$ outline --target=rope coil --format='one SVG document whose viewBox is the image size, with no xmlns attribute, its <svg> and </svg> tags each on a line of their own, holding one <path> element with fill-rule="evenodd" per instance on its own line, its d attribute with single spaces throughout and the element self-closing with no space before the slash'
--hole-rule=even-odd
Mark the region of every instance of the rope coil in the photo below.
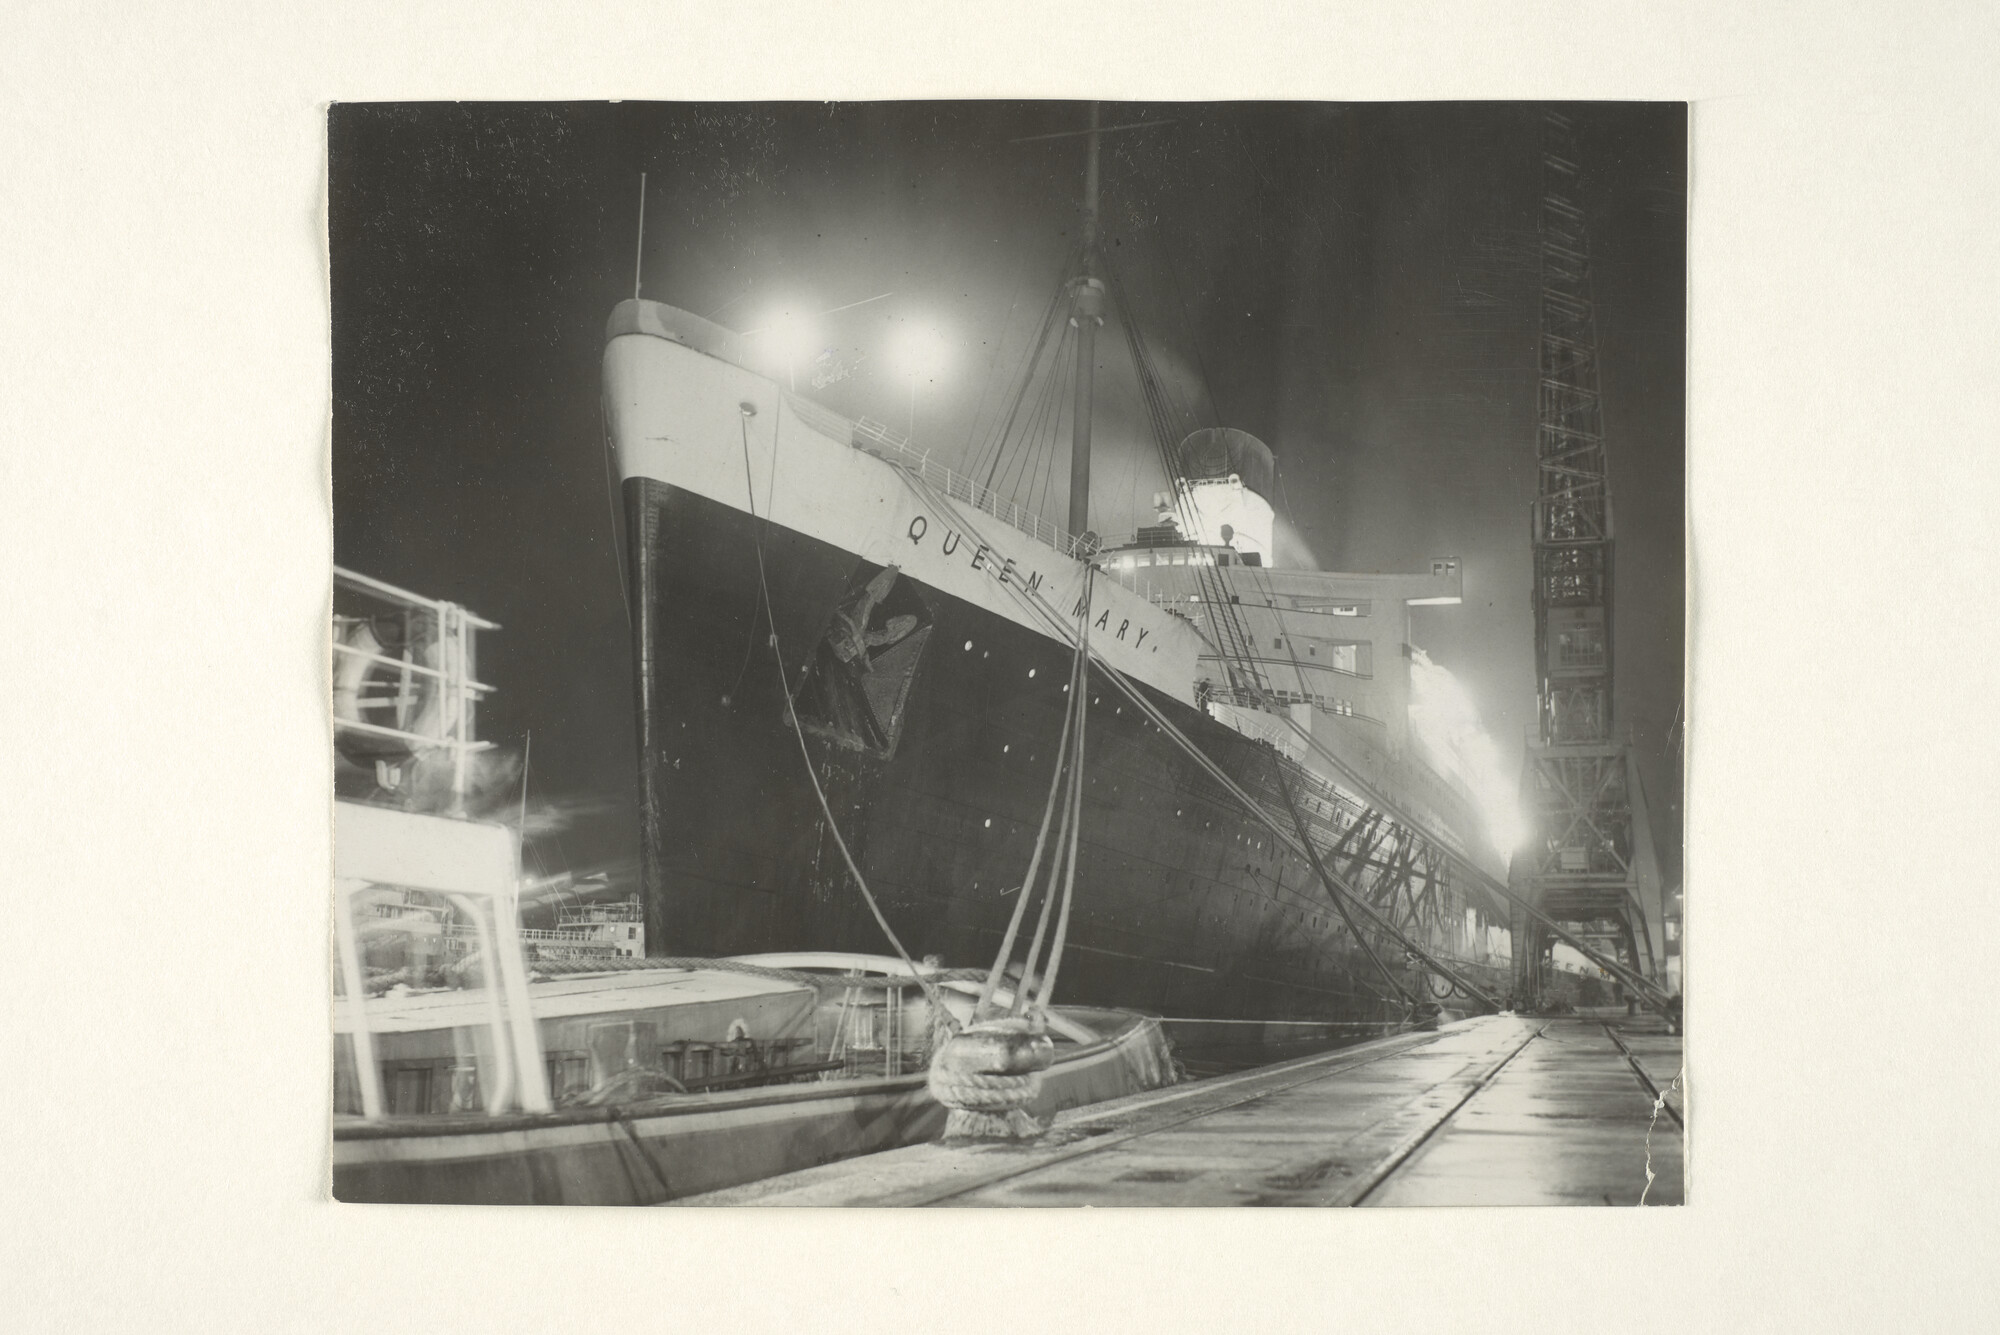
<svg viewBox="0 0 2000 1335">
<path fill-rule="evenodd" d="M 1071 913 L 1082 818 L 1082 779 L 1089 683 L 1088 633 L 1094 570 L 1085 564 L 1085 586 L 1078 610 L 1078 640 L 1072 663 L 1062 735 L 1048 797 L 1026 877 L 975 1009 L 973 1023 L 934 1048 L 927 1082 L 932 1095 L 948 1109 L 946 1139 L 1033 1139 L 1047 1130 L 1028 1110 L 1042 1094 L 1042 1074 L 1053 1060 L 1053 1044 L 1047 1035 L 1046 1015 L 1059 970 Z M 1042 902 L 1010 1002 L 1002 1016 L 994 994 L 1008 969 L 1030 899 L 1040 894 Z M 1059 806 L 1061 814 L 1044 878 L 1043 853 Z"/>
<path fill-rule="evenodd" d="M 1011 1017 L 973 1022 L 937 1048 L 928 1071 L 927 1088 L 948 1111 L 944 1135 L 947 1140 L 980 1139 L 1028 1139 L 1040 1136 L 1047 1128 L 1029 1110 L 1042 1094 L 1045 1072 L 1053 1062 L 1054 1042 L 1027 1017 Z"/>
</svg>

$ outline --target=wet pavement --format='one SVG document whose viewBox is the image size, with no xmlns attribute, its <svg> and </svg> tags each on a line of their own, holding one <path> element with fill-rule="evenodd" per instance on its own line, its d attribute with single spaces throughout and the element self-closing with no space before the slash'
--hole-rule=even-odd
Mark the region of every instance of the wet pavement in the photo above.
<svg viewBox="0 0 2000 1335">
<path fill-rule="evenodd" d="M 1655 1098 L 1603 1022 L 1566 1018 L 1552 1021 L 1483 1088 L 1446 1122 L 1367 1199 L 1368 1205 L 1639 1205 L 1674 1205 L 1684 1201 L 1683 1143 L 1679 1097 L 1680 1040 L 1663 1033 L 1620 1035 L 1665 1102 L 1655 1114 Z M 1621 1018 L 1612 1025 L 1640 1025 Z"/>
<path fill-rule="evenodd" d="M 1680 1043 L 1655 1017 L 1626 1018 L 1622 1012 L 1552 1018 L 1489 1016 L 1452 1024 L 1433 1034 L 1407 1034 L 1064 1113 L 1041 1142 L 1028 1146 L 926 1144 L 826 1166 L 677 1203 L 714 1205 L 1095 1205 L 1099 1206 L 1677 1204 L 1684 1200 L 1680 1088 Z"/>
</svg>

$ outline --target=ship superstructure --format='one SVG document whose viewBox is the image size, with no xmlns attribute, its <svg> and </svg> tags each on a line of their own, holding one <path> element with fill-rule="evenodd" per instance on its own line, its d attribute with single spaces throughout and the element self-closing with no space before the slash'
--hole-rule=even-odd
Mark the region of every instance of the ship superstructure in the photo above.
<svg viewBox="0 0 2000 1335">
<path fill-rule="evenodd" d="M 881 423 L 841 415 L 795 391 L 796 377 L 750 337 L 635 293 L 611 312 L 604 363 L 604 416 L 622 490 L 638 698 L 643 894 L 649 949 L 706 952 L 876 948 L 887 925 L 916 953 L 963 960 L 992 957 L 1041 843 L 1055 775 L 1068 765 L 1072 661 L 1087 653 L 1089 756 L 1082 769 L 1076 909 L 1063 977 L 1078 999 L 1195 1016 L 1401 1022 L 1451 996 L 1498 1007 L 1510 948 L 1503 863 L 1460 778 L 1440 773 L 1412 741 L 1410 607 L 1460 601 L 1461 569 L 1449 555 L 1407 575 L 1281 568 L 1274 533 L 1272 451 L 1250 434 L 1195 420 L 1162 375 L 1098 229 L 1099 116 L 1090 112 L 1080 233 L 998 426 L 961 474 Z M 1125 338 L 1166 489 L 1132 537 L 1108 543 L 1093 531 L 1089 486 L 1097 332 L 1110 319 Z M 1055 497 L 995 481 L 1036 472 L 1004 461 L 1053 458 L 1062 413 L 1047 406 L 1069 397 L 1067 530 L 1046 517 Z"/>
<path fill-rule="evenodd" d="M 1165 724 L 1095 683 L 1077 914 L 1065 976 L 1077 997 L 1193 1015 L 1385 1018 L 1454 987 L 1383 930 L 1367 929 L 1397 977 L 1383 977 L 1307 863 L 1236 795 L 1284 811 L 1281 765 L 1317 847 L 1409 941 L 1492 991 L 1504 988 L 1506 910 L 1479 879 L 1497 872 L 1465 793 L 1424 765 L 1409 742 L 1408 607 L 1460 598 L 1458 562 L 1442 557 L 1423 573 L 1383 575 L 1276 569 L 1264 533 L 1159 523 L 1107 550 L 930 459 L 892 430 L 832 413 L 758 370 L 741 336 L 665 304 L 634 298 L 613 310 L 605 358 L 605 407 L 623 490 L 639 698 L 644 898 L 648 942 L 677 953 L 875 947 L 879 937 L 848 883 L 789 724 L 795 710 L 831 813 L 912 952 L 962 959 L 991 955 L 1029 855 L 1063 720 L 1072 618 L 1091 576 L 1091 648 L 1100 665 L 1142 693 Z M 1182 444 L 1197 467 L 1176 486 L 1233 494 L 1241 517 L 1270 512 L 1251 459 L 1269 470 L 1269 450 L 1238 434 Z"/>
</svg>

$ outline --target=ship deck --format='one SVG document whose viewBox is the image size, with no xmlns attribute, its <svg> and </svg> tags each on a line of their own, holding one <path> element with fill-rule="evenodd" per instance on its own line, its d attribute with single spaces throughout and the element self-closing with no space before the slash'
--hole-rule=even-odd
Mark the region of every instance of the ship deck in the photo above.
<svg viewBox="0 0 2000 1335">
<path fill-rule="evenodd" d="M 600 1015 L 622 1015 L 643 1010 L 791 994 L 812 995 L 811 987 L 725 971 L 662 969 L 638 973 L 622 970 L 565 976 L 534 982 L 530 992 L 533 1014 L 541 1020 Z M 444 988 L 369 998 L 369 1027 L 378 1034 L 482 1027 L 490 1022 L 492 1000 L 483 989 Z M 353 1008 L 341 997 L 334 1004 L 335 1033 L 353 1032 Z"/>
<path fill-rule="evenodd" d="M 1620 1009 L 1559 1017 L 1488 1016 L 1066 1113 L 1040 1143 L 1024 1146 L 927 1144 L 843 1162 L 678 1202 L 682 1204 L 807 1206 L 1140 1205 L 1410 1206 L 1415 1205 L 1672 1205 L 1684 1202 L 1682 1043 L 1655 1017 L 1627 1018 Z"/>
</svg>

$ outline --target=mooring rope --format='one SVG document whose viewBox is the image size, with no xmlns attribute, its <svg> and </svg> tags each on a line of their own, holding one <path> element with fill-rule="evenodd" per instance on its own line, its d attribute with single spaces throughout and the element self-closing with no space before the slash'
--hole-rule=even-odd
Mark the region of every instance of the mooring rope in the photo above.
<svg viewBox="0 0 2000 1335">
<path fill-rule="evenodd" d="M 1047 801 L 1026 877 L 975 1010 L 975 1018 L 986 1018 L 999 982 L 1010 959 L 1027 906 L 1039 878 L 1042 856 L 1069 762 L 1069 743 L 1075 716 L 1075 702 L 1081 696 L 1078 673 L 1085 658 L 1080 652 L 1073 656 L 1070 677 L 1071 698 L 1066 709 Z M 1034 948 L 1039 948 L 1039 924 Z M 1022 989 L 1017 987 L 1015 996 L 1018 1001 Z M 1058 849 L 1063 837 L 1058 833 Z"/>
<path fill-rule="evenodd" d="M 1073 795 L 1079 778 L 1073 765 L 1066 774 L 1061 801 L 1061 816 L 1057 833 L 1056 848 L 1052 856 L 1047 883 L 1033 933 L 1008 1014 L 1017 1017 L 1023 1015 L 1032 992 L 1035 973 L 1035 962 L 1040 959 L 1054 909 L 1057 879 L 1064 852 L 1071 840 L 1074 811 Z"/>
<path fill-rule="evenodd" d="M 1082 710 L 1088 685 L 1087 652 L 1079 649 L 1073 660 L 1066 719 L 1077 721 L 1076 745 L 1068 754 L 1068 781 L 1063 797 L 1063 812 L 1042 906 L 1009 1014 L 1018 1017 L 1028 1015 L 1035 977 L 1056 896 L 1057 867 L 1064 859 L 1066 850 L 1071 851 L 1069 884 L 1073 884 L 1074 850 L 1081 837 L 1079 795 L 1082 782 Z M 1080 626 L 1087 632 L 1091 592 L 1087 586 L 1082 603 Z"/>
<path fill-rule="evenodd" d="M 1081 837 L 1089 678 L 1089 619 L 1094 592 L 1095 568 L 1085 563 L 1084 609 L 1079 619 L 1078 658 L 1080 662 L 1075 704 L 1077 719 L 1075 750 L 1072 766 L 1072 813 L 1061 905 L 1054 939 L 1050 947 L 1045 974 L 1032 1005 L 1044 1010 L 1049 1007 L 1063 958 L 1071 912 L 1077 860 Z M 1022 1011 L 1026 1013 L 1028 1006 L 1024 996 L 1029 975 L 1024 974 Z"/>
<path fill-rule="evenodd" d="M 1245 792 L 1237 782 L 1187 736 L 1110 663 L 1102 662 L 1105 677 L 1249 813 L 1266 826 L 1279 840 L 1303 855 L 1303 844 L 1296 834 L 1283 826 L 1272 813 Z M 1440 973 L 1464 984 L 1455 972 L 1406 937 L 1364 901 L 1352 895 L 1348 901 L 1379 929 L 1397 940 Z M 1071 642 L 1069 628 L 1060 613 L 1039 592 L 1030 592 L 1011 582 L 1005 586 L 1012 596 L 1067 642 Z M 903 469 L 897 469 L 898 476 L 922 499 L 954 515 L 972 537 L 984 541 L 976 525 L 965 519 L 962 511 Z"/>
<path fill-rule="evenodd" d="M 774 663 L 779 678 L 785 716 L 795 736 L 805 768 L 826 823 L 847 868 L 877 924 L 932 1006 L 934 1022 L 950 1025 L 954 1023 L 936 987 L 917 966 L 887 920 L 868 885 L 836 823 L 821 784 L 791 697 L 789 676 L 784 667 L 767 580 L 762 539 L 770 518 L 759 516 L 755 505 L 754 480 L 746 430 L 751 411 L 739 411 L 740 434 L 746 471 L 746 489 L 751 517 L 761 522 L 755 547 L 760 587 Z M 774 416 L 770 491 L 775 492 L 778 441 L 782 414 L 782 400 Z"/>
</svg>

